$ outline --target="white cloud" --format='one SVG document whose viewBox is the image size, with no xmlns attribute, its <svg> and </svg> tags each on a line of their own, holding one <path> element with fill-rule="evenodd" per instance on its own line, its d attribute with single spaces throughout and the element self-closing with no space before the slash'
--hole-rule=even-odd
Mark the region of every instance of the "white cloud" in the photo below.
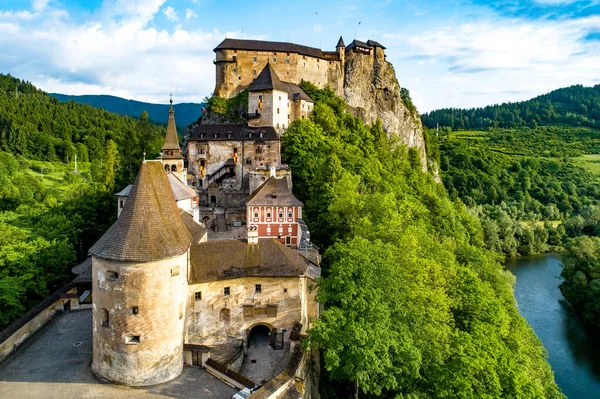
<svg viewBox="0 0 600 399">
<path fill-rule="evenodd" d="M 415 101 L 421 111 L 450 106 L 461 107 L 479 106 L 497 102 L 523 100 L 554 89 L 574 84 L 592 85 L 599 82 L 597 67 L 600 63 L 600 46 L 597 42 L 583 39 L 600 25 L 600 15 L 583 18 L 566 20 L 537 20 L 505 19 L 474 21 L 456 25 L 449 25 L 408 37 L 402 35 L 384 34 L 385 42 L 388 46 L 387 54 L 402 72 L 411 76 L 428 74 L 431 78 L 423 80 L 420 90 L 422 99 L 428 98 L 427 103 Z M 392 59 L 402 54 L 404 59 Z"/>
<path fill-rule="evenodd" d="M 173 7 L 169 6 L 163 9 L 163 13 L 169 21 L 175 22 L 179 21 L 179 19 L 176 12 Z"/>
<path fill-rule="evenodd" d="M 313 31 L 317 32 L 321 32 L 322 30 L 322 26 L 317 24 L 318 25 L 314 25 L 313 27 Z"/>
<path fill-rule="evenodd" d="M 107 0 L 99 11 L 83 24 L 70 20 L 63 11 L 46 9 L 42 15 L 25 12 L 0 12 L 0 71 L 31 81 L 45 91 L 75 94 L 111 94 L 143 101 L 166 103 L 169 91 L 175 93 L 178 101 L 200 101 L 214 89 L 213 48 L 226 37 L 240 37 L 240 32 L 227 32 L 196 30 L 185 30 L 175 26 L 173 33 L 156 27 L 152 22 L 156 13 L 161 10 L 164 0 L 144 1 L 112 1 L 112 7 L 108 6 Z"/>
<path fill-rule="evenodd" d="M 49 2 L 49 0 L 33 0 L 32 3 L 32 7 L 35 12 L 40 12 L 44 11 L 47 7 Z"/>
<path fill-rule="evenodd" d="M 187 8 L 186 11 L 185 16 L 186 20 L 188 20 L 192 18 L 197 18 L 197 14 L 191 9 Z"/>
</svg>

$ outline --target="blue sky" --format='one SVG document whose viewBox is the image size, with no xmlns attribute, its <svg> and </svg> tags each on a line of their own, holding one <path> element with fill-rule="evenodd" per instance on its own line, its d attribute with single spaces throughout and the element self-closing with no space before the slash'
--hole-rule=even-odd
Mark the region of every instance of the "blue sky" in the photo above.
<svg viewBox="0 0 600 399">
<path fill-rule="evenodd" d="M 574 84 L 592 85 L 600 83 L 600 0 L 541 0 L 351 1 L 311 1 L 121 0 L 48 0 L 16 1 L 0 0 L 0 71 L 28 80 L 46 91 L 70 94 L 110 94 L 143 101 L 166 103 L 172 91 L 176 102 L 200 101 L 214 89 L 213 48 L 226 37 L 290 41 L 332 51 L 341 34 L 347 44 L 353 39 L 374 39 L 386 46 L 388 58 L 394 65 L 400 85 L 408 88 L 420 112 L 445 107 L 468 107 L 522 100 L 562 87 Z"/>
</svg>

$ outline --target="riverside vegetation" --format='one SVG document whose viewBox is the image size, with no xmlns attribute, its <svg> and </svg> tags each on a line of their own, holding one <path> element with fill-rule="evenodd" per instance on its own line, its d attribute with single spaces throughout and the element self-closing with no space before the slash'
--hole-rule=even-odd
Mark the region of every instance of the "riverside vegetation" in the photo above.
<svg viewBox="0 0 600 399">
<path fill-rule="evenodd" d="M 443 128 L 428 131 L 429 137 L 440 142 L 441 152 L 440 161 L 442 177 L 451 197 L 462 199 L 470 208 L 470 212 L 478 215 L 482 222 L 487 247 L 508 256 L 533 254 L 551 250 L 569 250 L 563 258 L 565 266 L 562 275 L 561 291 L 579 314 L 585 325 L 597 332 L 600 327 L 600 208 L 598 203 L 600 196 L 600 85 L 592 87 L 574 86 L 557 90 L 528 101 L 467 110 L 447 109 L 432 112 L 423 116 L 423 122 L 432 129 L 439 124 Z"/>
<path fill-rule="evenodd" d="M 120 188 L 134 178 L 145 151 L 149 157 L 158 155 L 162 140 L 162 128 L 149 123 L 146 113 L 139 120 L 114 114 L 85 105 L 62 103 L 26 82 L 0 74 L 0 329 L 14 321 L 30 308 L 71 278 L 70 268 L 85 258 L 88 249 L 110 226 L 117 216 L 113 193 L 116 186 Z M 78 159 L 78 173 L 74 173 L 75 154 Z"/>
</svg>

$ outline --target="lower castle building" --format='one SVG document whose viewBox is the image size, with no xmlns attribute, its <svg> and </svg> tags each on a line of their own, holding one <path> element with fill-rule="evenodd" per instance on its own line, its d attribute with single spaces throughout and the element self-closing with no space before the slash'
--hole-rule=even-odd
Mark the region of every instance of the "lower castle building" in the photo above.
<svg viewBox="0 0 600 399">
<path fill-rule="evenodd" d="M 316 280 L 320 274 L 319 267 L 276 238 L 259 238 L 258 228 L 248 228 L 248 240 L 234 240 L 201 242 L 205 230 L 184 211 L 179 209 L 162 161 L 144 161 L 127 197 L 118 219 L 90 250 L 92 257 L 93 321 L 93 356 L 92 371 L 101 378 L 115 383 L 134 386 L 153 385 L 171 380 L 180 374 L 184 364 L 199 364 L 207 351 L 221 357 L 243 348 L 254 328 L 268 328 L 272 340 L 285 343 L 293 329 L 300 325 L 305 331 L 319 314 L 316 297 Z M 271 187 L 268 180 L 262 188 Z"/>
</svg>

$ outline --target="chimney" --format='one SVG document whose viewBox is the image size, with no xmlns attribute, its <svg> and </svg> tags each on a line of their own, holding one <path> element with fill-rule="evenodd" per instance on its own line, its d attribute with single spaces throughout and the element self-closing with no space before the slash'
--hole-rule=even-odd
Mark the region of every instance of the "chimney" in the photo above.
<svg viewBox="0 0 600 399">
<path fill-rule="evenodd" d="M 247 241 L 248 245 L 254 245 L 258 244 L 258 226 L 254 225 L 252 225 L 247 227 Z"/>
</svg>

